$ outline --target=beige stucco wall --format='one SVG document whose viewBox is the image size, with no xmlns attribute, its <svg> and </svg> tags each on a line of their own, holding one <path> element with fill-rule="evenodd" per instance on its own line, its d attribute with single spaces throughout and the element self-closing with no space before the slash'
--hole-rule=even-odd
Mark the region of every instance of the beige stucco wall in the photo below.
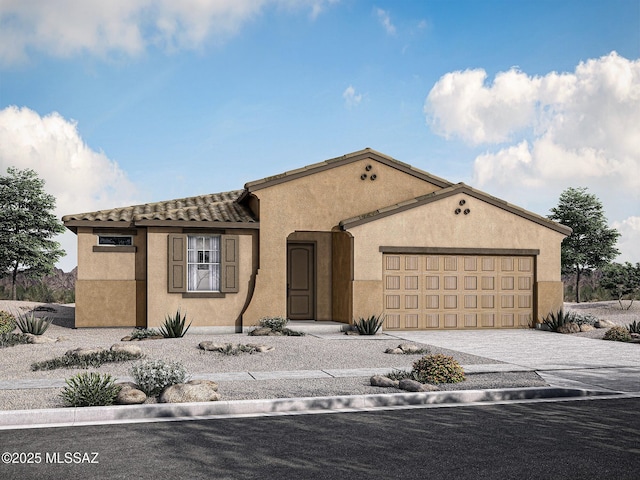
<svg viewBox="0 0 640 480">
<path fill-rule="evenodd" d="M 296 231 L 321 231 L 328 232 L 342 220 L 438 190 L 437 186 L 371 159 L 365 159 L 254 191 L 254 195 L 259 199 L 260 223 L 260 268 L 257 276 L 255 293 L 251 304 L 244 317 L 245 325 L 255 324 L 263 315 L 286 315 L 286 268 L 287 236 Z M 365 171 L 366 165 L 372 165 L 372 170 Z M 376 181 L 371 181 L 370 176 L 376 174 Z M 367 179 L 360 178 L 366 172 Z"/>
<path fill-rule="evenodd" d="M 562 307 L 562 296 L 557 293 L 560 283 L 560 245 L 564 236 L 560 233 L 465 194 L 458 194 L 348 229 L 354 237 L 354 314 L 361 315 L 379 314 L 383 310 L 382 297 L 382 254 L 379 250 L 379 246 L 409 246 L 467 248 L 537 249 L 541 252 L 536 258 L 537 267 L 536 280 L 539 290 L 537 310 L 544 311 Z M 463 198 L 466 202 L 464 208 L 471 209 L 468 215 L 453 213 Z M 369 295 L 362 295 L 366 291 L 375 291 L 375 298 Z"/>
<path fill-rule="evenodd" d="M 168 262 L 168 233 L 182 233 L 182 228 L 171 228 L 149 227 L 147 234 L 148 252 L 147 309 L 148 326 L 152 328 L 162 326 L 167 315 L 174 315 L 179 308 L 187 317 L 187 323 L 192 322 L 192 327 L 234 327 L 247 299 L 252 269 L 252 235 L 239 235 L 239 256 L 240 262 L 239 277 L 240 281 L 238 293 L 228 293 L 220 298 L 187 298 L 181 293 L 168 293 L 167 288 Z M 222 233 L 218 231 L 203 232 L 201 233 Z"/>
<path fill-rule="evenodd" d="M 133 237 L 133 246 L 137 248 L 135 252 L 103 251 L 95 252 L 93 247 L 97 245 L 97 235 L 92 228 L 79 228 L 77 233 L 78 249 L 78 276 L 76 286 L 76 302 L 75 327 L 125 326 L 132 327 L 145 325 L 145 300 L 146 232 L 140 228 Z"/>
</svg>

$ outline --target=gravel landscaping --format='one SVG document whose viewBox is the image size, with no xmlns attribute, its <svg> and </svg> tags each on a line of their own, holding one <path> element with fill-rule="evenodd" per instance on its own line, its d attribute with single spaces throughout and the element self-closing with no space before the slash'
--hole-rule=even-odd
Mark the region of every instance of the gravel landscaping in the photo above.
<svg viewBox="0 0 640 480">
<path fill-rule="evenodd" d="M 181 362 L 192 376 L 205 374 L 219 384 L 219 392 L 224 400 L 318 396 L 401 392 L 392 388 L 371 387 L 368 377 L 279 379 L 275 380 L 217 380 L 215 375 L 232 372 L 254 372 L 370 368 L 382 371 L 392 368 L 406 369 L 421 355 L 395 355 L 383 353 L 388 348 L 392 348 L 403 342 L 390 336 L 380 335 L 373 337 L 348 336 L 339 334 L 295 337 L 250 337 L 246 335 L 218 335 L 188 334 L 182 338 L 131 342 L 142 347 L 146 358 Z M 60 341 L 49 343 L 21 345 L 0 349 L 0 382 L 10 380 L 64 379 L 84 370 L 80 369 L 59 369 L 32 372 L 30 367 L 32 363 L 64 355 L 69 350 L 81 347 L 110 347 L 132 332 L 132 328 L 108 328 L 72 329 L 74 306 L 48 305 L 57 312 L 41 312 L 56 319 L 44 335 Z M 440 385 L 441 390 L 477 389 L 540 386 L 546 383 L 534 372 L 469 374 L 465 383 Z M 0 389 L 0 410 L 47 408 L 62 406 L 59 398 L 60 388 L 33 388 L 20 390 Z M 587 312 L 625 326 L 640 314 L 637 301 L 630 311 L 621 311 L 615 302 L 600 302 L 596 304 L 566 304 L 567 309 Z M 257 343 L 274 347 L 272 351 L 250 354 L 226 355 L 215 352 L 206 352 L 198 348 L 199 342 L 212 340 L 218 343 Z M 452 356 L 462 365 L 499 363 L 494 360 L 420 344 L 432 353 L 441 353 Z M 112 363 L 90 370 L 111 374 L 116 377 L 128 377 L 132 360 L 122 363 Z M 40 305 L 30 302 L 15 302 L 0 301 L 0 310 L 17 311 L 28 311 Z M 593 337 L 603 336 L 604 330 L 574 334 Z"/>
</svg>

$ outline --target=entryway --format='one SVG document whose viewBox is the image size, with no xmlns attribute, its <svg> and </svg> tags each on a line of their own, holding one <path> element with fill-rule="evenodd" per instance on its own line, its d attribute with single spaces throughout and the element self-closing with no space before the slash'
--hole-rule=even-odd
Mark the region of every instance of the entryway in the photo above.
<svg viewBox="0 0 640 480">
<path fill-rule="evenodd" d="M 287 243 L 287 315 L 290 320 L 311 320 L 315 319 L 316 289 L 316 281 L 315 276 L 316 266 L 315 243 L 301 242 L 290 242 Z"/>
</svg>

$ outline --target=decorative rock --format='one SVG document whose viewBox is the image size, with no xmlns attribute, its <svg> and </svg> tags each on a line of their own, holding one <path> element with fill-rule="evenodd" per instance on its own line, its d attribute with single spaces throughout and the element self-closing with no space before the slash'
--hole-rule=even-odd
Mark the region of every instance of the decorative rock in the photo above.
<svg viewBox="0 0 640 480">
<path fill-rule="evenodd" d="M 403 379 L 399 381 L 399 388 L 406 391 L 414 392 L 418 392 L 439 391 L 438 387 L 428 384 L 424 384 L 412 379 Z"/>
<path fill-rule="evenodd" d="M 28 338 L 28 343 L 35 344 L 40 344 L 56 342 L 56 339 L 42 335 L 35 335 L 27 333 L 26 335 Z"/>
<path fill-rule="evenodd" d="M 107 349 L 101 347 L 89 348 L 84 348 L 80 347 L 75 349 L 69 350 L 65 353 L 65 355 L 70 356 L 74 355 L 77 356 L 83 356 L 90 355 L 101 352 L 106 350 Z"/>
<path fill-rule="evenodd" d="M 405 344 L 399 344 L 397 348 L 402 350 L 403 353 L 407 354 L 411 354 L 416 353 L 423 349 L 424 348 L 417 345 L 404 343 Z"/>
<path fill-rule="evenodd" d="M 387 377 L 380 375 L 375 375 L 370 378 L 370 383 L 372 386 L 385 387 L 392 387 L 399 388 L 399 382 L 391 379 Z"/>
<path fill-rule="evenodd" d="M 345 335 L 355 335 L 359 336 L 360 335 L 358 331 L 356 330 L 346 330 L 345 333 Z"/>
<path fill-rule="evenodd" d="M 273 333 L 271 329 L 267 327 L 258 327 L 250 332 L 250 335 L 255 336 L 268 336 Z"/>
<path fill-rule="evenodd" d="M 220 395 L 216 392 L 218 387 L 215 382 L 207 380 L 192 380 L 186 383 L 173 385 L 166 388 L 160 396 L 160 403 L 176 403 L 199 402 L 216 401 L 220 399 Z"/>
<path fill-rule="evenodd" d="M 136 339 L 139 341 L 156 340 L 161 340 L 165 338 L 163 335 L 153 335 L 149 336 Z"/>
<path fill-rule="evenodd" d="M 133 339 L 134 338 L 130 336 L 126 336 L 122 338 L 121 337 L 121 341 L 132 341 Z"/>
<path fill-rule="evenodd" d="M 600 319 L 596 322 L 595 327 L 598 328 L 610 328 L 616 326 L 616 324 L 608 320 L 602 319 Z"/>
<path fill-rule="evenodd" d="M 404 354 L 405 352 L 400 348 L 389 348 L 385 350 L 385 353 L 392 354 Z"/>
<path fill-rule="evenodd" d="M 558 333 L 567 334 L 577 333 L 580 332 L 580 328 L 577 324 L 573 323 L 568 323 L 558 327 L 557 331 Z"/>
<path fill-rule="evenodd" d="M 69 339 L 69 337 L 62 336 L 58 336 L 60 337 L 57 337 L 56 342 L 61 342 L 68 341 Z"/>
<path fill-rule="evenodd" d="M 126 352 L 133 355 L 142 356 L 142 348 L 136 345 L 115 344 L 111 346 L 110 350 L 114 352 Z"/>
<path fill-rule="evenodd" d="M 595 327 L 591 325 L 587 324 L 584 324 L 580 325 L 580 332 L 587 332 L 595 330 Z"/>
<path fill-rule="evenodd" d="M 115 385 L 117 385 L 121 387 L 123 389 L 128 388 L 139 389 L 138 385 L 132 382 L 124 381 L 126 382 L 120 382 Z"/>
<path fill-rule="evenodd" d="M 140 404 L 144 403 L 147 399 L 147 395 L 139 389 L 134 388 L 127 384 L 123 384 L 123 386 L 119 392 L 114 403 L 122 405 L 129 405 Z"/>
<path fill-rule="evenodd" d="M 216 343 L 211 341 L 204 341 L 199 344 L 199 348 L 206 351 L 220 351 L 225 348 L 225 344 Z"/>
<path fill-rule="evenodd" d="M 247 344 L 248 348 L 249 347 L 255 348 L 257 352 L 261 353 L 269 351 L 274 350 L 274 347 L 272 346 L 263 345 L 253 344 Z"/>
</svg>

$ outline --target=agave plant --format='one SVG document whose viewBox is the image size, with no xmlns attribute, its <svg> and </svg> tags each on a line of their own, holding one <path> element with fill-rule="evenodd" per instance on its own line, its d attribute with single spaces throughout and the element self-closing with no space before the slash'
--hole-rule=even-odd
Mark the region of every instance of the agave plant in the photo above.
<svg viewBox="0 0 640 480">
<path fill-rule="evenodd" d="M 627 329 L 630 334 L 633 333 L 640 334 L 640 322 L 638 322 L 634 320 L 634 321 L 627 326 Z"/>
<path fill-rule="evenodd" d="M 360 335 L 375 335 L 381 327 L 385 318 L 381 315 L 373 315 L 368 318 L 361 318 L 353 323 L 354 324 Z"/>
<path fill-rule="evenodd" d="M 49 319 L 48 317 L 37 317 L 32 313 L 28 314 L 18 314 L 16 320 L 16 324 L 20 331 L 25 334 L 27 333 L 35 335 L 40 335 L 44 334 L 51 324 L 53 319 Z"/>
<path fill-rule="evenodd" d="M 182 316 L 179 308 L 174 316 L 168 315 L 166 316 L 164 324 L 160 329 L 160 334 L 167 338 L 179 338 L 184 336 L 187 332 L 191 324 L 191 321 L 185 329 L 186 315 Z"/>
<path fill-rule="evenodd" d="M 574 316 L 571 312 L 565 313 L 561 309 L 555 313 L 550 313 L 545 317 L 543 319 L 543 324 L 547 326 L 551 331 L 556 332 L 562 326 L 566 324 L 574 322 Z"/>
</svg>

